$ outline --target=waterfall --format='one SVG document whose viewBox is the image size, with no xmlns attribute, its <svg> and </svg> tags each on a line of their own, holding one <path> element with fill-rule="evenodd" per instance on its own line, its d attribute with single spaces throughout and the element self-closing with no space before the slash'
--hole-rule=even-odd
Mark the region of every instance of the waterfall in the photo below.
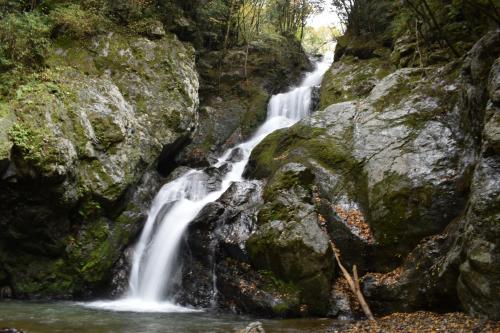
<svg viewBox="0 0 500 333">
<path fill-rule="evenodd" d="M 307 75 L 299 86 L 285 93 L 274 95 L 268 104 L 267 119 L 249 140 L 225 152 L 213 166 L 217 168 L 229 163 L 231 169 L 224 177 L 218 189 L 210 191 L 206 184 L 207 174 L 202 170 L 190 170 L 175 180 L 163 186 L 155 198 L 149 211 L 147 220 L 139 240 L 135 247 L 129 281 L 129 291 L 123 299 L 115 301 L 103 301 L 87 303 L 86 306 L 108 309 L 117 311 L 172 312 L 192 311 L 192 309 L 184 308 L 173 303 L 167 289 L 172 282 L 180 242 L 189 224 L 208 203 L 216 201 L 229 187 L 232 183 L 243 181 L 242 175 L 247 164 L 252 150 L 268 135 L 278 129 L 289 127 L 310 114 L 313 87 L 321 84 L 322 77 L 333 61 L 333 54 L 328 54 L 316 65 L 316 69 Z M 229 162 L 230 156 L 235 149 L 241 150 L 243 157 L 239 162 Z"/>
</svg>

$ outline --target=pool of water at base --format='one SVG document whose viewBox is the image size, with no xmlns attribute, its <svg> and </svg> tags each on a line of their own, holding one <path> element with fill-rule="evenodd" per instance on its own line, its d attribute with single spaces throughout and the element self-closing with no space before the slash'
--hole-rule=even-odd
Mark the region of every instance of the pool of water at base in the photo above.
<svg viewBox="0 0 500 333">
<path fill-rule="evenodd" d="M 222 314 L 210 311 L 186 313 L 150 313 L 116 312 L 90 309 L 73 302 L 54 302 L 0 301 L 0 328 L 15 328 L 30 333 L 148 333 L 202 333 L 237 332 L 245 327 L 250 323 L 258 320 L 262 322 L 267 333 L 324 332 L 334 322 L 330 319 L 298 319 L 276 320 L 263 319 L 227 314 Z"/>
</svg>

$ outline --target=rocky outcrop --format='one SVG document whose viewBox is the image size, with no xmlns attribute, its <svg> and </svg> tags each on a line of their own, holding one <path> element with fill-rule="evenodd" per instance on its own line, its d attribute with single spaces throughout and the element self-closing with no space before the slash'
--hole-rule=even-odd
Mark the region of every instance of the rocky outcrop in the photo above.
<svg viewBox="0 0 500 333">
<path fill-rule="evenodd" d="M 463 213 L 448 226 L 444 233 L 423 241 L 406 260 L 402 267 L 388 275 L 377 276 L 372 274 L 365 278 L 364 288 L 371 298 L 377 302 L 381 300 L 381 308 L 385 311 L 421 308 L 450 308 L 460 303 L 464 310 L 476 316 L 498 319 L 498 302 L 494 295 L 498 293 L 498 254 L 496 236 L 499 232 L 496 227 L 498 218 L 498 166 L 495 134 L 498 130 L 498 107 L 497 97 L 499 68 L 497 58 L 500 53 L 497 45 L 500 37 L 499 33 L 490 33 L 480 40 L 469 53 L 465 63 L 462 78 L 462 92 L 461 110 L 466 116 L 467 133 L 476 141 L 474 156 L 474 168 L 470 182 L 470 193 Z"/>
<path fill-rule="evenodd" d="M 267 101 L 271 94 L 300 79 L 302 73 L 310 64 L 299 43 L 291 38 L 263 36 L 247 45 L 221 49 L 222 43 L 205 45 L 216 27 L 196 14 L 201 11 L 190 2 L 166 1 L 156 6 L 149 2 L 126 2 L 120 3 L 102 2 L 62 3 L 43 3 L 29 14 L 38 30 L 11 47 L 23 46 L 36 55 L 37 64 L 28 64 L 30 57 L 22 58 L 26 76 L 0 86 L 2 95 L 6 87 L 17 87 L 0 104 L 0 287 L 11 288 L 15 297 L 69 298 L 108 294 L 116 296 L 123 292 L 129 269 L 128 258 L 132 244 L 140 230 L 149 204 L 167 176 L 180 165 L 205 166 L 225 148 L 248 137 L 265 117 Z M 207 173 L 210 190 L 217 188 L 226 169 L 210 168 Z M 242 255 L 241 244 L 223 240 L 224 249 L 236 256 Z M 7 8 L 15 25 L 19 8 L 9 3 Z M 13 62 L 4 62 L 5 54 L 0 53 L 0 62 L 10 70 Z M 237 229 L 251 228 L 248 216 Z M 29 47 L 30 41 L 37 39 L 46 44 Z M 192 46 L 179 40 L 177 36 L 197 46 L 196 54 Z M 14 75 L 14 69 L 1 79 Z M 233 159 L 239 158 L 236 150 Z"/>
<path fill-rule="evenodd" d="M 0 267 L 6 271 L 6 283 L 11 284 L 16 297 L 32 297 L 36 296 L 65 297 L 99 292 L 110 278 L 109 273 L 125 246 L 130 243 L 140 229 L 144 212 L 161 182 L 156 166 L 166 148 L 171 155 L 172 148 L 189 138 L 196 125 L 198 102 L 198 78 L 194 63 L 194 50 L 169 33 L 157 34 L 149 38 L 123 33 L 118 27 L 84 40 L 57 39 L 46 60 L 47 68 L 36 74 L 17 90 L 15 98 L 1 104 L 0 125 L 4 130 L 0 136 L 0 234 Z"/>
<path fill-rule="evenodd" d="M 321 93 L 321 104 L 334 103 L 287 130 L 278 131 L 268 137 L 254 150 L 246 175 L 273 180 L 289 162 L 300 163 L 310 170 L 316 211 L 333 241 L 344 255 L 342 259 L 349 266 L 356 264 L 364 272 L 373 272 L 364 277 L 363 289 L 375 311 L 382 313 L 423 309 L 455 310 L 461 306 L 470 313 L 497 319 L 497 303 L 493 296 L 498 290 L 496 226 L 498 193 L 496 184 L 497 162 L 497 81 L 498 33 L 490 33 L 478 42 L 465 59 L 431 67 L 395 69 L 388 60 L 389 51 L 380 51 L 385 57 L 363 60 L 347 55 L 334 65 L 325 78 Z M 269 211 L 276 215 L 295 211 L 294 200 L 272 207 Z M 265 196 L 259 219 L 275 200 Z M 287 191 L 288 197 L 293 197 L 293 191 Z M 267 255 L 274 255 L 277 251 L 268 251 Z"/>
<path fill-rule="evenodd" d="M 320 315 L 326 313 L 329 305 L 328 295 L 330 290 L 333 271 L 332 253 L 328 237 L 321 229 L 317 214 L 312 199 L 312 186 L 314 177 L 310 170 L 299 164 L 290 163 L 285 165 L 275 173 L 271 181 L 267 183 L 264 193 L 265 204 L 258 213 L 258 220 L 259 227 L 246 244 L 253 266 L 257 269 L 270 271 L 280 279 L 293 285 L 299 293 L 299 301 L 304 308 L 303 312 Z"/>
<path fill-rule="evenodd" d="M 300 123 L 290 130 L 279 132 L 268 137 L 253 153 L 249 174 L 264 177 L 272 175 L 284 161 L 296 160 L 311 166 L 322 179 L 328 179 L 317 184 L 320 195 L 337 215 L 344 215 L 354 223 L 357 217 L 361 224 L 368 223 L 375 242 L 372 248 L 372 255 L 379 257 L 378 269 L 388 269 L 407 253 L 424 237 L 441 231 L 460 211 L 464 203 L 467 189 L 466 184 L 472 168 L 467 160 L 470 153 L 466 139 L 463 135 L 454 108 L 454 102 L 447 91 L 453 86 L 455 78 L 441 80 L 446 75 L 455 75 L 445 68 L 435 80 L 423 79 L 423 70 L 403 69 L 388 75 L 377 84 L 366 98 L 332 105 Z M 360 237 L 364 236 L 367 242 L 371 240 L 371 234 L 364 234 L 360 225 Z M 428 93 L 428 85 L 433 85 L 434 93 L 430 97 Z M 386 263 L 382 263 L 382 258 L 387 258 Z M 328 208 L 324 214 L 328 216 Z"/>
</svg>

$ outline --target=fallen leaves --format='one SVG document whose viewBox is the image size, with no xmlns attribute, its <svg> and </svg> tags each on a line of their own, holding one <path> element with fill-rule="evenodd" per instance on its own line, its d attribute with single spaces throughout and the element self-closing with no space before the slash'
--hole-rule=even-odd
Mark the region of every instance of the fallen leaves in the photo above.
<svg viewBox="0 0 500 333">
<path fill-rule="evenodd" d="M 500 332 L 500 322 L 486 321 L 470 317 L 463 313 L 456 313 L 440 314 L 420 311 L 413 313 L 397 313 L 372 321 L 361 321 L 350 323 L 335 323 L 328 333 L 334 333 L 341 332 L 346 333 L 350 333 L 354 332 L 359 333 L 398 333 L 402 332 L 415 333 L 429 333 L 433 332 L 440 333 L 458 333 L 475 332 L 496 333 Z"/>
<path fill-rule="evenodd" d="M 395 283 L 400 280 L 402 272 L 403 272 L 403 267 L 401 266 L 390 272 L 383 274 L 385 273 L 370 273 L 371 276 L 376 280 L 378 284 L 385 285 L 390 285 Z"/>
<path fill-rule="evenodd" d="M 374 243 L 374 239 L 373 234 L 369 225 L 365 221 L 363 213 L 358 209 L 346 209 L 339 205 L 335 205 L 334 209 L 337 214 L 347 225 L 356 235 L 363 239 L 370 244 Z"/>
</svg>

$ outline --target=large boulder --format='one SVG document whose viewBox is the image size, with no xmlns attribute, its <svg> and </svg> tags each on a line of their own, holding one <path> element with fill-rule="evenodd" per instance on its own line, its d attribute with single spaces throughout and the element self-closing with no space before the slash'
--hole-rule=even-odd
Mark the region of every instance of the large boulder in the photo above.
<svg viewBox="0 0 500 333">
<path fill-rule="evenodd" d="M 310 195 L 313 177 L 309 170 L 299 164 L 288 164 L 263 189 L 261 181 L 234 183 L 219 200 L 206 206 L 189 226 L 183 251 L 181 288 L 177 298 L 181 303 L 207 307 L 216 304 L 231 311 L 269 316 L 325 315 L 329 309 L 329 296 L 333 274 L 333 257 L 327 233 L 322 230 Z M 283 202 L 294 203 L 288 212 L 279 209 Z M 271 202 L 262 207 L 262 197 Z"/>
<path fill-rule="evenodd" d="M 16 296 L 30 297 L 39 296 L 66 297 L 100 292 L 111 278 L 110 272 L 125 246 L 132 241 L 140 228 L 148 204 L 161 183 L 157 169 L 166 175 L 175 165 L 161 162 L 168 156 L 172 157 L 189 138 L 197 123 L 198 93 L 198 78 L 194 63 L 194 50 L 171 34 L 157 34 L 150 39 L 111 28 L 108 33 L 76 40 L 61 37 L 53 42 L 53 49 L 46 59 L 46 69 L 28 78 L 27 83 L 18 88 L 15 97 L 0 105 L 0 140 L 0 249 L 0 267 L 6 269 Z"/>
<path fill-rule="evenodd" d="M 318 214 L 312 199 L 312 188 L 314 177 L 310 170 L 300 164 L 290 163 L 280 168 L 266 186 L 264 196 L 266 203 L 259 212 L 258 219 L 259 226 L 257 230 L 248 240 L 247 247 L 251 261 L 256 269 L 269 271 L 285 282 L 289 283 L 297 289 L 300 303 L 308 314 L 324 315 L 328 310 L 329 304 L 329 295 L 333 273 L 333 256 L 329 238 L 321 228 Z"/>
</svg>

